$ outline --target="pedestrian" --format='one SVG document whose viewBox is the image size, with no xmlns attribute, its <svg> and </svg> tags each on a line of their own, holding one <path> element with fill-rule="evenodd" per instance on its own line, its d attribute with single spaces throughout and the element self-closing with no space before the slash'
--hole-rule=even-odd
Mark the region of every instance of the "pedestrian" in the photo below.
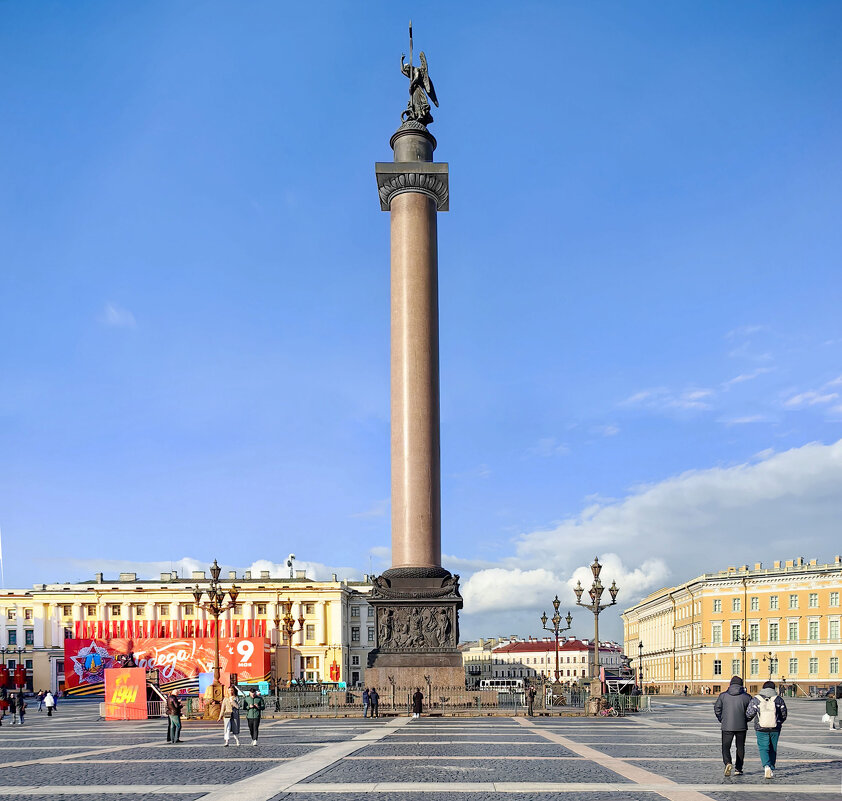
<svg viewBox="0 0 842 801">
<path fill-rule="evenodd" d="M 5 688 L 0 687 L 0 726 L 2 726 L 2 722 L 5 716 L 8 705 L 7 694 Z"/>
<path fill-rule="evenodd" d="M 23 691 L 19 691 L 16 703 L 17 703 L 18 716 L 20 725 L 24 725 L 24 716 L 27 705 L 24 698 Z"/>
<path fill-rule="evenodd" d="M 11 725 L 16 725 L 18 722 L 18 712 L 17 699 L 15 693 L 10 693 L 8 697 L 8 707 L 12 718 Z"/>
<path fill-rule="evenodd" d="M 689 686 L 685 685 L 683 691 L 683 695 L 686 697 L 688 694 L 688 687 Z"/>
<path fill-rule="evenodd" d="M 412 697 L 413 718 L 419 718 L 423 711 L 423 695 L 420 688 L 416 688 L 415 692 Z"/>
<path fill-rule="evenodd" d="M 44 704 L 47 710 L 47 715 L 52 716 L 55 705 L 55 700 L 52 692 L 48 690 L 45 695 Z"/>
<path fill-rule="evenodd" d="M 364 688 L 362 694 L 362 701 L 364 709 L 364 718 L 367 718 L 368 716 L 370 704 L 370 693 L 368 688 Z"/>
<path fill-rule="evenodd" d="M 370 700 L 372 716 L 373 717 L 379 718 L 379 695 L 375 687 L 370 690 Z"/>
<path fill-rule="evenodd" d="M 252 746 L 257 746 L 261 716 L 262 712 L 265 708 L 265 701 L 258 693 L 257 688 L 251 688 L 250 693 L 244 700 L 244 707 L 246 711 L 246 715 L 247 723 L 252 741 Z"/>
<path fill-rule="evenodd" d="M 528 716 L 534 716 L 534 700 L 536 696 L 536 690 L 534 686 L 529 686 L 526 691 L 527 703 L 527 712 Z"/>
<path fill-rule="evenodd" d="M 180 743 L 181 723 L 181 718 L 183 709 L 183 705 L 177 695 L 177 691 L 173 689 L 167 699 L 166 711 L 170 722 L 169 736 L 172 744 Z"/>
<path fill-rule="evenodd" d="M 735 775 L 742 775 L 747 729 L 747 720 L 746 711 L 751 699 L 744 689 L 742 677 L 734 675 L 730 681 L 728 689 L 719 695 L 714 706 L 714 712 L 721 725 L 722 757 L 725 765 L 724 776 L 730 776 L 733 770 Z M 733 766 L 731 756 L 731 744 L 736 740 L 736 759 Z"/>
<path fill-rule="evenodd" d="M 833 731 L 836 727 L 836 723 L 838 715 L 838 702 L 834 693 L 830 692 L 826 699 L 826 714 L 829 718 L 829 729 Z"/>
<path fill-rule="evenodd" d="M 229 688 L 228 694 L 223 700 L 220 709 L 218 720 L 224 719 L 224 746 L 228 748 L 230 736 L 233 736 L 237 745 L 240 745 L 238 736 L 240 732 L 240 703 L 237 694 L 237 689 L 233 686 Z"/>
<path fill-rule="evenodd" d="M 768 779 L 772 778 L 776 766 L 777 748 L 782 725 L 787 717 L 787 707 L 782 697 L 777 694 L 774 682 L 770 680 L 764 683 L 759 693 L 750 702 L 746 712 L 747 720 L 753 720 L 760 758 L 764 769 L 764 776 Z"/>
<path fill-rule="evenodd" d="M 38 694 L 38 703 L 39 703 L 37 711 L 41 712 L 44 707 L 44 702 L 45 692 L 41 689 Z"/>
</svg>

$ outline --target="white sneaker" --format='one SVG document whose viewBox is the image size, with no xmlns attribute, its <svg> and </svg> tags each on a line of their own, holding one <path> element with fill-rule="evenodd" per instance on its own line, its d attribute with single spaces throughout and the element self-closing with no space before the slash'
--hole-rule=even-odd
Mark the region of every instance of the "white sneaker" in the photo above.
<svg viewBox="0 0 842 801">
<path fill-rule="evenodd" d="M 766 765 L 764 769 L 764 778 L 769 779 L 773 777 L 773 772 L 770 766 Z"/>
<path fill-rule="evenodd" d="M 730 763 L 725 766 L 724 771 L 724 775 L 726 776 L 730 776 L 734 767 Z"/>
<path fill-rule="evenodd" d="M 224 743 L 224 747 L 228 747 L 229 745 L 229 743 L 227 739 Z"/>
<path fill-rule="evenodd" d="M 253 745 L 251 746 L 257 746 L 257 740 L 253 740 L 251 744 Z"/>
</svg>

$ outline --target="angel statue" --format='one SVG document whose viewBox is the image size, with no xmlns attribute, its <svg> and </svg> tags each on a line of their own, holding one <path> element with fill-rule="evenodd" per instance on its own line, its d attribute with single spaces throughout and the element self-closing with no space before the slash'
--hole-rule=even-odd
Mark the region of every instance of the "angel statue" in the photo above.
<svg viewBox="0 0 842 801">
<path fill-rule="evenodd" d="M 401 116 L 402 120 L 407 121 L 413 120 L 426 125 L 434 121 L 430 111 L 430 105 L 427 98 L 437 107 L 439 105 L 433 85 L 428 73 L 428 68 L 425 53 L 421 50 L 420 55 L 421 67 L 413 66 L 410 58 L 410 64 L 405 64 L 405 53 L 401 57 L 401 72 L 410 79 L 410 99 L 406 109 Z"/>
</svg>

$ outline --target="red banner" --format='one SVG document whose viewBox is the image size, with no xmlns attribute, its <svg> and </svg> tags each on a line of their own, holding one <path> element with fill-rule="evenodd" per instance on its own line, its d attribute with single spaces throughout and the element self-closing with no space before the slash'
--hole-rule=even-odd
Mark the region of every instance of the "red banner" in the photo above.
<svg viewBox="0 0 842 801">
<path fill-rule="evenodd" d="M 144 668 L 114 668 L 105 670 L 105 714 L 106 720 L 139 720 L 147 718 L 146 690 L 145 672 Z"/>
<path fill-rule="evenodd" d="M 87 638 L 65 640 L 65 685 L 68 689 L 103 683 L 106 669 L 119 667 L 118 657 L 132 653 L 136 665 L 146 670 L 158 670 L 161 685 L 197 677 L 214 669 L 214 639 L 168 638 Z M 220 666 L 224 684 L 229 673 L 236 673 L 240 681 L 246 683 L 265 680 L 270 672 L 270 659 L 269 646 L 264 638 L 220 638 Z"/>
</svg>

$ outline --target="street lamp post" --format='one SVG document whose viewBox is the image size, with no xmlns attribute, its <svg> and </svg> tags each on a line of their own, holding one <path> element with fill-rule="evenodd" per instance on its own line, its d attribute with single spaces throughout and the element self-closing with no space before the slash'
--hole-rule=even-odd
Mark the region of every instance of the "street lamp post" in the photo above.
<svg viewBox="0 0 842 801">
<path fill-rule="evenodd" d="M 741 653 L 741 663 L 742 677 L 745 681 L 746 675 L 746 656 L 747 644 L 752 641 L 749 634 L 742 634 L 739 638 Z"/>
<path fill-rule="evenodd" d="M 643 686 L 642 681 L 643 681 L 642 660 L 643 644 L 642 640 L 638 640 L 638 647 L 639 655 L 637 668 L 638 668 L 638 686 L 642 691 Z"/>
<path fill-rule="evenodd" d="M 236 606 L 236 601 L 240 590 L 233 583 L 228 592 L 231 601 L 225 601 L 225 591 L 219 583 L 220 567 L 215 559 L 210 569 L 212 578 L 206 592 L 209 600 L 202 602 L 203 592 L 198 583 L 192 591 L 197 607 L 210 613 L 214 619 L 215 647 L 214 678 L 212 686 L 212 701 L 206 708 L 205 716 L 211 718 L 217 716 L 223 697 L 223 690 L 220 679 L 220 672 L 219 617 L 224 612 Z"/>
<path fill-rule="evenodd" d="M 284 614 L 280 621 L 283 625 L 283 631 L 287 641 L 288 655 L 288 686 L 291 686 L 293 677 L 292 648 L 292 636 L 304 629 L 305 619 L 301 614 L 297 620 L 292 616 L 292 602 L 289 598 L 283 603 L 284 609 Z M 297 630 L 295 627 L 296 621 L 298 625 Z"/>
<path fill-rule="evenodd" d="M 563 632 L 570 630 L 572 623 L 572 616 L 569 611 L 565 619 L 567 624 L 567 628 L 560 628 L 560 624 L 562 620 L 559 612 L 560 601 L 557 594 L 553 601 L 554 614 L 551 620 L 553 624 L 552 628 L 546 626 L 548 619 L 545 611 L 540 618 L 544 630 L 548 631 L 554 634 L 555 640 L 555 682 L 559 683 L 560 679 L 559 656 L 559 635 Z"/>
<path fill-rule="evenodd" d="M 771 682 L 776 660 L 773 652 L 770 651 L 762 657 L 764 662 L 768 662 L 769 679 Z"/>
<path fill-rule="evenodd" d="M 616 599 L 619 589 L 614 581 L 608 589 L 612 599 L 610 603 L 604 605 L 600 603 L 604 588 L 599 578 L 602 567 L 596 556 L 594 562 L 590 565 L 594 578 L 592 585 L 588 592 L 591 600 L 590 604 L 581 603 L 581 597 L 584 591 L 579 580 L 574 590 L 577 598 L 577 605 L 592 611 L 594 615 L 594 658 L 592 668 L 592 679 L 597 680 L 599 676 L 599 636 L 598 621 L 599 615 L 603 610 L 616 603 Z"/>
</svg>

